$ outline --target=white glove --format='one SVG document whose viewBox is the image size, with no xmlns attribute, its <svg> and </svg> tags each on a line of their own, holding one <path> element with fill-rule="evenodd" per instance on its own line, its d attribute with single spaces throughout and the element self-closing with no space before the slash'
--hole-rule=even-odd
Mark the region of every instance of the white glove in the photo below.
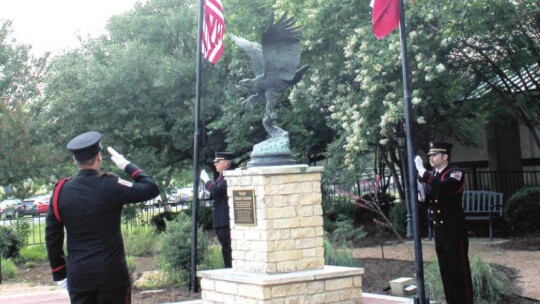
<svg viewBox="0 0 540 304">
<path fill-rule="evenodd" d="M 423 160 L 417 155 L 414 160 L 416 168 L 418 172 L 419 176 L 423 176 L 423 175 L 425 172 L 426 171 L 423 164 Z"/>
<path fill-rule="evenodd" d="M 208 175 L 205 170 L 202 170 L 200 174 L 200 179 L 205 183 L 207 183 L 210 179 Z"/>
<path fill-rule="evenodd" d="M 55 281 L 58 285 L 59 286 L 63 289 L 67 290 L 68 289 L 67 282 L 67 278 L 63 278 L 65 279 L 59 281 Z"/>
<path fill-rule="evenodd" d="M 421 202 L 425 202 L 425 189 L 422 183 L 421 183 L 417 181 L 418 197 L 418 201 Z"/>
<path fill-rule="evenodd" d="M 210 198 L 210 192 L 207 190 L 200 190 L 199 193 L 199 199 L 206 200 Z"/>
<path fill-rule="evenodd" d="M 116 150 L 111 147 L 106 148 L 111 156 L 111 159 L 116 165 L 119 169 L 124 170 L 125 170 L 126 166 L 131 162 L 127 160 L 122 156 L 124 155 L 119 154 Z"/>
</svg>

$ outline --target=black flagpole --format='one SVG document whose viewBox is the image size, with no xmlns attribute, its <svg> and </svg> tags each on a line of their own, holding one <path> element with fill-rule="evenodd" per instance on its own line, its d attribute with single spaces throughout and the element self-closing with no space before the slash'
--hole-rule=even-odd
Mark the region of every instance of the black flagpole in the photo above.
<svg viewBox="0 0 540 304">
<path fill-rule="evenodd" d="M 416 177 L 418 173 L 413 163 L 413 155 L 415 155 L 413 148 L 413 126 L 411 122 L 411 116 L 412 108 L 411 104 L 409 72 L 407 54 L 407 48 L 404 5 L 403 0 L 399 0 L 400 10 L 400 39 L 401 47 L 402 67 L 404 94 L 404 104 L 405 130 L 407 151 L 408 179 L 409 199 L 411 206 L 413 225 L 413 235 L 415 251 L 416 272 L 417 292 L 417 297 L 414 303 L 429 303 L 425 295 L 423 262 L 419 220 L 418 204 L 417 197 L 418 192 L 417 187 Z"/>
<path fill-rule="evenodd" d="M 201 58 L 202 45 L 203 13 L 203 4 L 204 0 L 199 0 L 197 45 L 196 68 L 196 89 L 195 112 L 194 139 L 194 146 L 193 165 L 194 171 L 192 213 L 192 230 L 191 259 L 190 290 L 194 292 L 198 292 L 198 283 L 196 274 L 197 270 L 197 233 L 198 211 L 199 200 L 198 195 L 199 176 L 200 172 L 199 167 L 199 149 L 200 127 L 200 98 L 201 78 L 201 74 L 202 56 Z"/>
</svg>

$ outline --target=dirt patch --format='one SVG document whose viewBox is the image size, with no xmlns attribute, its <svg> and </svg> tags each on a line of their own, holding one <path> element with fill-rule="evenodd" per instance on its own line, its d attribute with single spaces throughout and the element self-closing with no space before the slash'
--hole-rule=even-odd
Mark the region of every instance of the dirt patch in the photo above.
<svg viewBox="0 0 540 304">
<path fill-rule="evenodd" d="M 508 241 L 497 246 L 500 248 L 506 250 L 532 251 L 540 251 L 540 236 L 527 236 L 529 237 L 512 238 Z"/>
</svg>

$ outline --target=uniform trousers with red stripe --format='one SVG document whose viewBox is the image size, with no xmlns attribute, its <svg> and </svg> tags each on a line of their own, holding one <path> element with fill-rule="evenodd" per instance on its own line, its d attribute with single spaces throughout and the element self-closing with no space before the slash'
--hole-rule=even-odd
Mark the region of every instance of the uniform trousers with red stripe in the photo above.
<svg viewBox="0 0 540 304">
<path fill-rule="evenodd" d="M 448 304 L 473 304 L 473 295 L 471 275 L 468 256 L 468 250 L 469 244 L 467 238 L 463 239 L 452 239 L 440 242 L 436 242 L 435 247 L 438 259 L 440 271 L 445 293 L 445 296 Z"/>
<path fill-rule="evenodd" d="M 71 304 L 131 304 L 131 289 L 128 285 L 128 287 L 106 290 L 101 290 L 78 292 L 69 292 L 70 300 Z"/>
</svg>

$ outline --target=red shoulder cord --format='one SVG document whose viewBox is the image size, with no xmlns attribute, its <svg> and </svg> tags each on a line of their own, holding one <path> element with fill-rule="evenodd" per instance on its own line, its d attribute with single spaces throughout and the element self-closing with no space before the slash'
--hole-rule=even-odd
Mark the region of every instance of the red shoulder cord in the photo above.
<svg viewBox="0 0 540 304">
<path fill-rule="evenodd" d="M 55 188 L 53 199 L 53 211 L 55 216 L 59 223 L 60 221 L 61 223 L 61 218 L 58 209 L 58 199 L 60 191 L 63 185 L 69 178 L 62 178 L 58 183 Z"/>
</svg>

